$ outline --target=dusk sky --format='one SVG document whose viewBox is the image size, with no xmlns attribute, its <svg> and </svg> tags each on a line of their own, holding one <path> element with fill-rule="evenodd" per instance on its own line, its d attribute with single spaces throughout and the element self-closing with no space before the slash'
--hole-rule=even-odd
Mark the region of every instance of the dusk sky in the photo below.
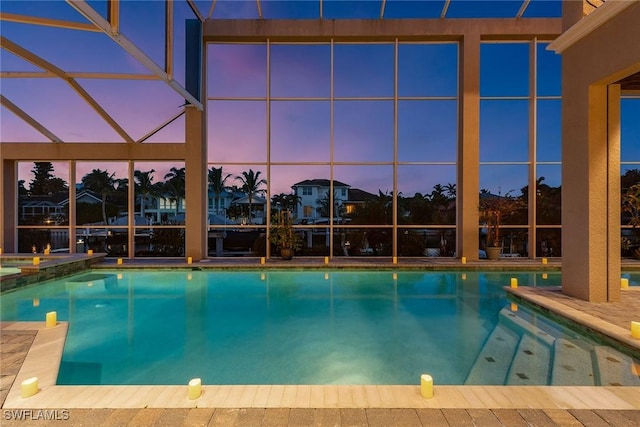
<svg viewBox="0 0 640 427">
<path fill-rule="evenodd" d="M 224 172 L 236 175 L 250 168 L 261 171 L 266 179 L 267 139 L 270 144 L 272 194 L 289 191 L 292 184 L 303 179 L 328 178 L 330 170 L 327 164 L 296 165 L 292 163 L 329 163 L 331 142 L 331 48 L 330 44 L 292 45 L 271 44 L 270 59 L 271 82 L 267 81 L 267 45 L 208 45 L 208 141 L 210 166 L 223 166 Z M 334 178 L 373 193 L 393 191 L 393 174 L 394 108 L 394 44 L 356 44 L 334 44 L 333 127 Z M 455 43 L 427 44 L 400 43 L 398 50 L 398 162 L 398 188 L 403 194 L 428 193 L 435 184 L 456 183 L 458 47 Z M 483 44 L 481 50 L 481 187 L 493 192 L 517 190 L 526 185 L 528 154 L 529 43 Z M 122 138 L 63 80 L 56 78 L 2 78 L 1 94 L 24 110 L 65 142 L 122 142 Z M 67 72 L 149 73 L 143 66 L 102 33 L 2 21 L 1 35 Z M 136 141 L 180 111 L 185 100 L 163 82 L 148 80 L 76 78 L 78 82 Z M 560 185 L 560 57 L 540 43 L 537 48 L 538 63 L 537 124 L 539 176 L 545 176 L 547 185 Z M 164 64 L 164 5 L 163 1 L 121 1 L 121 32 L 159 65 Z M 63 1 L 1 1 L 1 12 L 87 23 L 81 15 Z M 622 100 L 622 162 L 640 162 L 640 98 Z M 446 17 L 512 17 L 519 11 L 522 1 L 451 1 Z M 381 1 L 323 1 L 323 19 L 380 18 Z M 263 18 L 319 19 L 319 1 L 261 1 Z M 384 14 L 386 18 L 439 18 L 444 1 L 386 0 Z M 3 107 L 0 119 L 0 141 L 48 143 L 46 138 Z M 174 1 L 174 77 L 184 86 L 184 20 L 195 17 L 186 2 Z M 255 1 L 217 1 L 211 18 L 259 18 Z M 560 1 L 532 0 L 523 17 L 560 16 Z M 2 48 L 0 56 L 0 71 L 43 71 Z M 147 141 L 152 142 L 183 142 L 184 118 L 180 118 Z M 93 168 L 107 169 L 125 179 L 126 163 L 78 162 L 78 180 Z M 155 179 L 160 181 L 171 166 L 182 167 L 180 163 L 140 164 L 135 167 L 142 170 L 156 169 Z M 30 182 L 33 163 L 21 164 L 20 179 Z M 107 1 L 88 1 L 101 15 L 106 16 Z M 202 15 L 208 17 L 212 1 L 195 1 Z M 55 164 L 55 174 L 68 178 L 67 163 Z M 271 97 L 267 124 L 267 87 Z M 628 163 L 622 169 L 640 166 Z"/>
</svg>

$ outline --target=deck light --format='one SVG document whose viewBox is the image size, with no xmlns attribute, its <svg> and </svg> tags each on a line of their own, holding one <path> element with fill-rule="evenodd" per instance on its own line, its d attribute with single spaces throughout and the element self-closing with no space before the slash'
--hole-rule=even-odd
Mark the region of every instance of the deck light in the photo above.
<svg viewBox="0 0 640 427">
<path fill-rule="evenodd" d="M 46 318 L 45 325 L 47 328 L 51 327 L 55 327 L 57 324 L 57 314 L 56 310 L 51 312 L 47 312 L 46 314 Z"/>
<path fill-rule="evenodd" d="M 629 279 L 627 278 L 621 278 L 621 289 L 628 289 L 629 287 Z"/>
<path fill-rule="evenodd" d="M 91 256 L 92 254 L 93 256 L 93 251 L 94 250 L 90 249 L 87 251 L 87 255 Z"/>
<path fill-rule="evenodd" d="M 191 256 L 187 258 L 187 264 L 190 264 L 188 265 L 192 264 L 193 260 L 193 259 Z"/>
<path fill-rule="evenodd" d="M 329 257 L 326 257 L 325 255 L 324 260 L 324 264 L 327 265 L 329 264 Z"/>
<path fill-rule="evenodd" d="M 397 258 L 395 255 L 392 259 L 392 263 L 395 264 L 397 264 L 398 259 Z"/>
<path fill-rule="evenodd" d="M 518 286 L 518 282 L 517 278 L 511 278 L 510 283 L 511 288 L 517 288 Z"/>
<path fill-rule="evenodd" d="M 38 266 L 40 263 L 40 258 L 38 257 L 33 257 L 33 264 L 34 266 Z"/>
<path fill-rule="evenodd" d="M 38 393 L 38 377 L 32 377 L 21 382 L 21 398 L 27 398 L 32 396 Z"/>
<path fill-rule="evenodd" d="M 265 257 L 261 257 L 260 260 L 260 264 L 264 265 L 266 261 Z"/>
<path fill-rule="evenodd" d="M 464 256 L 462 257 L 461 258 L 461 264 L 466 264 L 467 260 L 468 259 Z"/>
<path fill-rule="evenodd" d="M 201 395 L 202 391 L 201 380 L 200 378 L 196 378 L 191 380 L 190 380 L 188 384 L 188 397 L 191 401 L 192 400 L 198 399 Z"/>
<path fill-rule="evenodd" d="M 547 265 L 548 261 L 547 258 L 543 258 L 542 257 L 541 262 L 543 265 Z"/>
<path fill-rule="evenodd" d="M 636 339 L 640 339 L 640 322 L 638 321 L 632 321 L 631 324 L 631 336 Z"/>
<path fill-rule="evenodd" d="M 510 308 L 512 312 L 517 312 L 518 310 L 518 305 L 515 303 L 511 303 L 511 304 Z"/>
<path fill-rule="evenodd" d="M 432 398 L 434 394 L 433 391 L 433 378 L 430 376 L 432 375 L 425 374 L 421 375 L 421 395 L 425 398 Z"/>
<path fill-rule="evenodd" d="M 117 261 L 117 265 L 121 265 L 123 264 L 123 260 L 122 258 L 118 258 Z"/>
</svg>

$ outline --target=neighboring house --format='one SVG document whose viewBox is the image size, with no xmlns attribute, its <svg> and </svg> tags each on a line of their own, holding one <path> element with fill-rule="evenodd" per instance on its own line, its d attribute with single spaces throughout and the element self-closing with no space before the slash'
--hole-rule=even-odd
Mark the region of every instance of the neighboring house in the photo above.
<svg viewBox="0 0 640 427">
<path fill-rule="evenodd" d="M 251 202 L 251 224 L 266 224 L 266 219 L 265 215 L 266 209 L 266 199 L 262 197 L 257 195 L 253 195 Z M 235 197 L 229 205 L 238 205 L 243 207 L 243 211 L 244 213 L 246 208 L 248 211 L 249 201 L 249 197 L 243 193 L 236 193 L 236 199 Z M 246 218 L 242 218 L 241 223 L 244 224 L 249 222 Z"/>
<path fill-rule="evenodd" d="M 235 196 L 232 192 L 226 190 L 219 194 L 217 194 L 210 190 L 208 190 L 208 210 L 209 214 L 224 216 L 228 208 L 230 207 Z"/>
<path fill-rule="evenodd" d="M 21 196 L 19 199 L 19 216 L 20 222 L 27 222 L 31 223 L 33 219 L 41 219 L 47 223 L 51 222 L 55 223 L 62 222 L 66 219 L 67 213 L 66 213 L 69 200 L 69 193 L 65 191 L 47 195 L 41 195 Z M 88 190 L 83 190 L 76 193 L 76 203 L 97 204 L 102 204 L 101 198 Z"/>
<path fill-rule="evenodd" d="M 359 206 L 363 206 L 367 203 L 375 199 L 377 195 L 358 189 L 350 188 L 348 192 L 348 200 L 344 203 L 345 211 L 346 215 L 352 215 Z"/>
<path fill-rule="evenodd" d="M 318 201 L 330 197 L 330 180 L 326 179 L 312 179 L 301 181 L 291 186 L 295 194 L 300 198 L 300 202 L 297 206 L 295 216 L 298 220 L 306 220 L 310 223 L 324 217 L 321 214 L 321 206 Z M 340 206 L 346 203 L 349 198 L 349 192 L 350 186 L 339 181 L 333 180 L 333 188 L 335 196 L 335 206 Z"/>
</svg>

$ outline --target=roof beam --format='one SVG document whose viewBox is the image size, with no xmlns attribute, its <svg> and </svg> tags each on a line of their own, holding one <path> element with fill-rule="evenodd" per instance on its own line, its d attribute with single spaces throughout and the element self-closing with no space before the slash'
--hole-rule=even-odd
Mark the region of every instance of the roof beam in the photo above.
<svg viewBox="0 0 640 427">
<path fill-rule="evenodd" d="M 450 0 L 446 0 L 443 6 L 443 8 L 441 12 L 440 18 L 443 19 L 445 18 L 448 10 L 448 8 L 450 4 Z"/>
<path fill-rule="evenodd" d="M 108 0 L 108 20 L 111 25 L 112 30 L 115 32 L 119 32 L 120 10 L 120 4 L 119 0 Z"/>
<path fill-rule="evenodd" d="M 187 2 L 189 5 L 191 9 L 196 16 L 200 22 L 204 22 L 204 18 L 197 6 L 196 4 L 195 6 L 194 0 L 187 0 Z"/>
<path fill-rule="evenodd" d="M 380 19 L 383 19 L 384 17 L 385 8 L 386 4 L 386 0 L 382 0 L 381 5 L 380 15 Z"/>
<path fill-rule="evenodd" d="M 6 98 L 4 95 L 0 94 L 0 104 L 5 107 L 42 134 L 53 142 L 58 143 L 65 142 L 58 137 L 44 126 L 32 117 L 19 107 Z"/>
<path fill-rule="evenodd" d="M 521 18 L 525 12 L 530 2 L 530 0 L 524 0 L 519 10 L 516 15 L 516 18 Z"/>
<path fill-rule="evenodd" d="M 386 19 L 380 20 L 361 19 L 345 20 L 293 20 L 267 19 L 263 20 L 237 19 L 210 20 L 204 23 L 203 34 L 205 42 L 231 41 L 236 42 L 263 42 L 268 39 L 274 42 L 328 42 L 332 40 L 339 42 L 361 41 L 365 42 L 390 41 L 397 39 L 401 41 L 458 41 L 467 34 L 480 33 L 482 40 L 529 40 L 534 37 L 544 41 L 555 39 L 562 31 L 562 18 L 536 18 L 436 19 Z"/>
<path fill-rule="evenodd" d="M 54 74 L 68 83 L 115 131 L 127 142 L 134 142 L 132 138 L 127 133 L 84 89 L 76 80 L 66 74 L 64 71 L 40 57 L 0 35 L 1 44 L 3 48 L 33 64 L 44 70 Z"/>
<path fill-rule="evenodd" d="M 211 6 L 208 13 L 207 18 L 207 19 L 211 19 L 213 13 L 217 2 L 217 0 L 212 0 Z"/>
<path fill-rule="evenodd" d="M 258 14 L 259 19 L 263 19 L 261 4 L 260 0 L 256 0 L 256 2 Z"/>
<path fill-rule="evenodd" d="M 93 24 L 58 20 L 53 19 L 7 13 L 0 13 L 0 21 L 14 22 L 18 23 L 29 24 L 61 28 L 86 31 L 95 32 L 101 32 Z"/>
<path fill-rule="evenodd" d="M 100 79 L 123 80 L 160 80 L 157 76 L 150 74 L 115 73 L 82 72 L 67 72 L 65 76 L 78 79 Z M 51 72 L 27 71 L 7 71 L 5 72 L 0 72 L 0 78 L 58 78 L 59 76 Z"/>
<path fill-rule="evenodd" d="M 149 132 L 136 141 L 136 142 L 141 143 L 145 141 L 152 136 L 176 120 L 185 113 L 185 108 L 183 107 L 179 112 L 166 121 Z"/>
<path fill-rule="evenodd" d="M 187 101 L 199 110 L 203 110 L 202 103 L 199 101 L 169 75 L 139 48 L 120 33 L 112 31 L 110 24 L 101 16 L 84 0 L 67 0 L 65 1 L 78 11 L 107 35 L 148 69 L 166 83 L 178 93 Z"/>
<path fill-rule="evenodd" d="M 55 74 L 49 72 L 33 71 L 23 72 L 25 71 L 7 71 L 5 72 L 0 72 L 0 78 L 4 79 L 5 78 L 58 78 Z"/>
<path fill-rule="evenodd" d="M 174 20 L 173 7 L 173 0 L 166 0 L 165 5 L 165 68 L 168 78 L 173 78 L 173 24 Z"/>
</svg>

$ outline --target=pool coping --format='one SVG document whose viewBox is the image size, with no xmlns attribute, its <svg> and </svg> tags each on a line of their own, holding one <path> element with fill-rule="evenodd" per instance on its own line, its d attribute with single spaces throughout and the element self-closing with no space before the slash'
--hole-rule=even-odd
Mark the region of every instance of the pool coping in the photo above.
<svg viewBox="0 0 640 427">
<path fill-rule="evenodd" d="M 44 322 L 2 322 L 0 328 L 10 330 L 37 330 L 37 334 L 24 362 L 3 404 L 3 408 L 19 409 L 24 408 L 227 408 L 438 408 L 485 409 L 492 408 L 515 409 L 519 408 L 544 409 L 602 409 L 619 410 L 640 409 L 640 386 L 457 386 L 437 384 L 437 373 L 431 373 L 435 381 L 433 398 L 427 399 L 421 396 L 418 377 L 415 385 L 204 385 L 201 398 L 188 400 L 187 385 L 121 386 L 87 386 L 83 385 L 63 386 L 55 384 L 68 328 L 68 322 L 60 322 L 54 327 L 45 327 Z M 20 385 L 24 380 L 36 376 L 39 380 L 39 392 L 30 398 L 20 398 Z M 590 323 L 603 322 L 584 313 L 580 320 Z"/>
</svg>

